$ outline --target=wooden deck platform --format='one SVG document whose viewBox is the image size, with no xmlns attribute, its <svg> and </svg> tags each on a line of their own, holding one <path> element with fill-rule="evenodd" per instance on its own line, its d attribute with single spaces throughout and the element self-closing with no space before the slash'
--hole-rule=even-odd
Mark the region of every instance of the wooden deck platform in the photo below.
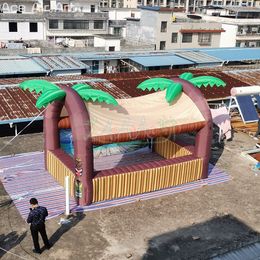
<svg viewBox="0 0 260 260">
<path fill-rule="evenodd" d="M 242 119 L 238 114 L 234 114 L 232 115 L 231 116 L 231 121 L 232 129 L 236 132 L 244 132 L 250 135 L 254 135 L 256 133 L 258 126 L 258 122 L 248 123 L 245 124 Z"/>
</svg>

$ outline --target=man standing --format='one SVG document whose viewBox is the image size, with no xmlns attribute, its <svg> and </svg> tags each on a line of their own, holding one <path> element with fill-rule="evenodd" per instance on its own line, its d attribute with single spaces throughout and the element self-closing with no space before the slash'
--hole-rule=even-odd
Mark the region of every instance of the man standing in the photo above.
<svg viewBox="0 0 260 260">
<path fill-rule="evenodd" d="M 31 223 L 30 228 L 33 241 L 34 245 L 34 249 L 33 252 L 40 254 L 41 254 L 41 250 L 39 244 L 38 237 L 38 233 L 40 233 L 46 248 L 50 250 L 51 245 L 50 244 L 46 233 L 45 224 L 45 219 L 48 215 L 48 212 L 46 208 L 38 205 L 38 202 L 36 198 L 31 198 L 30 201 L 31 206 L 30 211 L 30 212 L 27 219 L 27 223 Z"/>
</svg>

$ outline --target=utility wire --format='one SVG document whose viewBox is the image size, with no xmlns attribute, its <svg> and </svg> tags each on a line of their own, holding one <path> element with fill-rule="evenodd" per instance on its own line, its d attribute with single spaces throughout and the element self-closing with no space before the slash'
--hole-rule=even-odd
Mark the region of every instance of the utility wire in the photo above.
<svg viewBox="0 0 260 260">
<path fill-rule="evenodd" d="M 17 137 L 28 127 L 39 117 L 44 113 L 47 108 L 47 107 L 42 111 L 30 122 L 16 135 L 8 142 L 0 149 L 0 152 L 6 148 L 13 140 Z"/>
</svg>

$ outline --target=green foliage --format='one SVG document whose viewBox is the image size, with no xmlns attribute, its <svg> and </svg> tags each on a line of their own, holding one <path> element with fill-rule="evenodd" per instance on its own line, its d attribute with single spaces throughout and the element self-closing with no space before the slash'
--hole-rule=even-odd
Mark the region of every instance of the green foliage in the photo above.
<svg viewBox="0 0 260 260">
<path fill-rule="evenodd" d="M 38 80 L 32 79 L 34 80 L 27 80 L 19 84 L 19 87 L 24 90 L 28 89 L 31 92 L 35 91 L 38 95 L 38 93 L 53 90 L 59 90 L 60 88 L 56 85 L 55 84 L 45 80 Z"/>
<path fill-rule="evenodd" d="M 19 84 L 19 87 L 24 90 L 28 89 L 31 92 L 42 93 L 38 99 L 36 103 L 36 106 L 39 110 L 43 107 L 56 100 L 60 100 L 64 98 L 66 94 L 66 92 L 62 90 L 56 85 L 55 84 L 45 80 L 40 80 L 36 79 L 38 80 L 28 80 L 23 82 Z"/>
<path fill-rule="evenodd" d="M 214 86 L 221 87 L 219 86 L 225 87 L 226 85 L 226 83 L 220 79 L 212 76 L 198 76 L 200 77 L 196 77 L 189 80 L 188 81 L 194 85 L 200 88 L 202 86 L 207 87 L 205 86 L 209 86 L 208 85 L 212 87 Z"/>
<path fill-rule="evenodd" d="M 76 84 L 72 86 L 72 90 L 73 89 L 77 92 L 82 91 L 80 90 L 91 89 L 92 87 L 90 85 L 82 83 L 78 83 L 80 84 Z"/>
<path fill-rule="evenodd" d="M 157 91 L 160 90 L 164 90 L 174 82 L 172 80 L 164 78 L 152 78 L 147 80 L 146 80 L 141 83 L 137 86 L 137 88 L 143 90 L 143 91 L 146 90 L 152 91 L 151 90 Z"/>
<path fill-rule="evenodd" d="M 78 93 L 81 97 L 83 99 L 86 101 L 90 100 L 94 102 L 104 102 L 108 104 L 111 104 L 117 106 L 118 104 L 115 98 L 108 93 L 105 92 L 100 90 L 90 89 L 82 89 L 76 92 L 78 92 Z"/>
<path fill-rule="evenodd" d="M 184 80 L 187 80 L 188 81 L 193 78 L 193 74 L 189 72 L 184 72 L 186 73 L 183 73 L 178 77 Z"/>
<path fill-rule="evenodd" d="M 56 90 L 51 90 L 47 91 L 42 94 L 41 95 L 38 99 L 36 103 L 36 107 L 39 109 L 43 107 L 44 106 L 46 107 L 48 104 L 56 100 L 62 100 L 65 96 L 66 95 L 65 91 L 64 91 L 60 89 Z"/>
<path fill-rule="evenodd" d="M 172 85 L 169 86 L 166 91 L 166 97 L 165 97 L 167 102 L 169 103 L 173 103 L 172 102 L 182 91 L 182 84 L 180 83 L 176 83 L 172 82 Z"/>
</svg>

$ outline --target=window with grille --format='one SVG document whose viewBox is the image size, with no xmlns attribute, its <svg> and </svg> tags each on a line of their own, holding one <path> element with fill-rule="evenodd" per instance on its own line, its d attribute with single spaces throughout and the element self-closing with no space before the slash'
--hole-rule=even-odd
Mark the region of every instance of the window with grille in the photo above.
<svg viewBox="0 0 260 260">
<path fill-rule="evenodd" d="M 36 23 L 31 23 L 29 24 L 30 30 L 30 32 L 38 32 L 38 24 Z"/>
<path fill-rule="evenodd" d="M 166 44 L 166 42 L 164 41 L 160 41 L 160 50 L 165 50 Z"/>
<path fill-rule="evenodd" d="M 94 29 L 103 29 L 103 21 L 98 20 L 94 20 Z"/>
<path fill-rule="evenodd" d="M 91 13 L 95 12 L 95 5 L 91 5 Z"/>
<path fill-rule="evenodd" d="M 64 23 L 64 29 L 89 29 L 89 21 L 81 20 L 65 20 Z"/>
<path fill-rule="evenodd" d="M 171 42 L 173 43 L 177 43 L 178 37 L 178 33 L 172 33 L 172 38 Z"/>
<path fill-rule="evenodd" d="M 49 20 L 49 29 L 58 29 L 58 20 Z"/>
<path fill-rule="evenodd" d="M 167 21 L 162 21 L 161 24 L 161 32 L 167 32 Z"/>
<path fill-rule="evenodd" d="M 185 43 L 191 43 L 192 41 L 192 33 L 183 33 L 182 38 L 182 42 Z"/>
<path fill-rule="evenodd" d="M 15 22 L 9 22 L 9 32 L 17 32 L 18 31 L 17 27 L 17 23 Z"/>
<path fill-rule="evenodd" d="M 209 33 L 199 33 L 198 38 L 198 43 L 202 45 L 210 45 L 211 43 L 211 34 Z"/>
</svg>

